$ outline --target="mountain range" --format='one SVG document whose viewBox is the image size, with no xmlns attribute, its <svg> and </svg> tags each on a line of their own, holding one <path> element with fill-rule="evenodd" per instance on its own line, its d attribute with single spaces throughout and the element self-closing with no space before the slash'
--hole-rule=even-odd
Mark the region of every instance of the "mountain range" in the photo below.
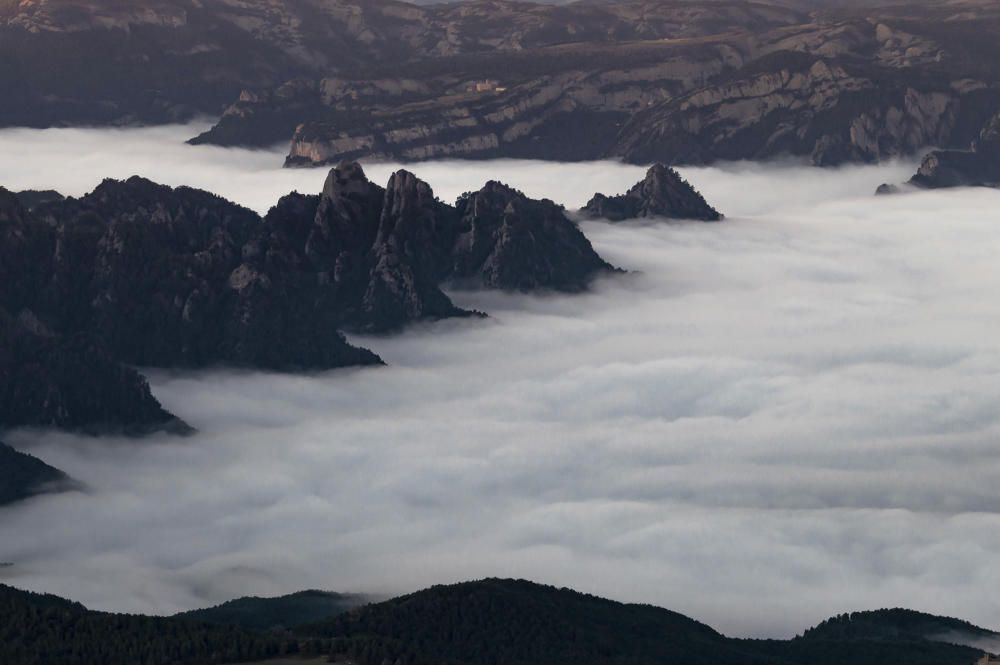
<svg viewBox="0 0 1000 665">
<path fill-rule="evenodd" d="M 567 160 L 614 158 L 637 163 L 693 163 L 792 156 L 820 165 L 872 162 L 912 154 L 928 146 L 966 151 L 1000 107 L 1000 45 L 988 36 L 1000 30 L 1000 7 L 987 0 L 912 0 L 902 3 L 771 1 L 597 0 L 556 5 L 506 0 L 486 0 L 421 6 L 388 0 L 152 0 L 125 2 L 110 0 L 8 0 L 0 4 L 0 59 L 13 64 L 0 70 L 0 84 L 9 94 L 0 108 L 0 125 L 106 124 L 179 120 L 198 114 L 222 114 L 217 125 L 191 141 L 221 145 L 289 145 L 287 165 L 336 164 L 345 159 L 382 158 L 398 160 L 513 157 Z"/>
</svg>

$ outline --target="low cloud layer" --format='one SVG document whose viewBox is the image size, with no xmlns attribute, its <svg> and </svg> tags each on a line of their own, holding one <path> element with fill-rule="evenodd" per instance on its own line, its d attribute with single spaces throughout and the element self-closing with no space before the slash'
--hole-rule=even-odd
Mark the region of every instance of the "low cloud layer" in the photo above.
<svg viewBox="0 0 1000 665">
<path fill-rule="evenodd" d="M 1000 335 L 1000 191 L 972 190 L 873 198 L 877 184 L 905 180 L 912 163 L 831 171 L 786 166 L 684 169 L 685 174 L 728 218 L 724 224 L 583 224 L 604 258 L 635 272 L 603 281 L 589 294 L 567 297 L 455 293 L 458 304 L 487 310 L 491 319 L 416 326 L 399 336 L 357 339 L 391 363 L 387 368 L 307 376 L 225 373 L 152 375 L 156 395 L 202 433 L 190 439 L 94 440 L 61 434 L 18 432 L 9 439 L 87 483 L 90 493 L 45 497 L 0 513 L 0 562 L 0 581 L 69 596 L 96 608 L 167 613 L 247 594 L 276 594 L 306 588 L 391 593 L 486 575 L 518 576 L 682 611 L 733 635 L 789 636 L 837 612 L 900 605 L 1000 627 L 1000 493 Z M 105 175 L 141 174 L 167 183 L 203 186 L 261 211 L 288 190 L 319 191 L 323 171 L 280 171 L 281 152 L 228 151 L 177 145 L 193 129 L 0 131 L 0 183 L 15 188 L 47 186 L 80 195 Z M 577 208 L 595 191 L 622 192 L 643 170 L 607 163 L 566 166 L 526 162 L 411 165 L 446 200 L 493 178 Z M 367 167 L 374 180 L 385 180 L 393 165 Z"/>
</svg>

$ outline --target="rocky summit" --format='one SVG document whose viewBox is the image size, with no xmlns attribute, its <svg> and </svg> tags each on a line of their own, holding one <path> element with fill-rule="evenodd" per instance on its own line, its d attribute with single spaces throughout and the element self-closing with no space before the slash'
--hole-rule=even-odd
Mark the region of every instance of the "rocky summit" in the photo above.
<svg viewBox="0 0 1000 665">
<path fill-rule="evenodd" d="M 450 206 L 438 200 L 429 185 L 405 170 L 394 174 L 385 188 L 370 182 L 356 162 L 331 169 L 320 195 L 288 194 L 264 217 L 207 192 L 183 187 L 171 188 L 137 177 L 122 181 L 107 180 L 81 199 L 49 196 L 29 211 L 14 194 L 0 189 L 0 366 L 0 427 L 35 425 L 84 430 L 116 429 L 138 434 L 149 429 L 187 430 L 187 426 L 163 410 L 133 366 L 183 368 L 226 366 L 285 371 L 317 370 L 382 363 L 373 352 L 350 345 L 340 331 L 391 332 L 411 321 L 470 315 L 453 304 L 440 285 L 527 291 L 538 289 L 582 290 L 595 274 L 610 269 L 559 205 L 536 200 L 494 181 Z"/>
<path fill-rule="evenodd" d="M 700 220 L 705 221 L 720 221 L 724 216 L 707 203 L 701 194 L 673 169 L 662 164 L 656 164 L 647 171 L 645 178 L 627 191 L 624 195 L 608 196 L 600 193 L 596 194 L 581 211 L 586 216 L 603 218 L 612 221 L 653 217 Z"/>
</svg>

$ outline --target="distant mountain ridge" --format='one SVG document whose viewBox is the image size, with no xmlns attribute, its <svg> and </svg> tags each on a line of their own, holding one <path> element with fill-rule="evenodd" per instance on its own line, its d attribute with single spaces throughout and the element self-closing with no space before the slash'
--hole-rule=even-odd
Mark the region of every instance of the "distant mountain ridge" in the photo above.
<svg viewBox="0 0 1000 665">
<path fill-rule="evenodd" d="M 0 61 L 11 64 L 0 69 L 0 126 L 177 122 L 201 114 L 223 115 L 217 125 L 192 141 L 227 146 L 289 144 L 288 166 L 326 164 L 368 158 L 414 161 L 437 158 L 527 158 L 565 161 L 613 158 L 635 163 L 703 164 L 721 160 L 758 160 L 790 155 L 821 166 L 873 162 L 915 153 L 930 146 L 963 151 L 1000 105 L 1000 43 L 986 36 L 1000 31 L 1000 5 L 984 0 L 911 0 L 884 2 L 786 0 L 693 2 L 686 0 L 593 0 L 564 4 L 494 0 L 418 5 L 389 0 L 38 0 L 0 4 Z"/>
<path fill-rule="evenodd" d="M 1000 45 L 980 35 L 1000 29 L 1000 6 L 978 0 L 911 0 L 903 4 L 836 3 L 835 8 L 791 8 L 776 4 L 635 1 L 616 3 L 581 3 L 547 9 L 513 3 L 455 5 L 449 20 L 480 14 L 485 27 L 504 16 L 529 34 L 555 34 L 547 21 L 558 15 L 578 30 L 560 40 L 520 39 L 515 46 L 425 56 L 387 66 L 374 62 L 360 69 L 249 90 L 231 104 L 215 127 L 192 141 L 222 145 L 269 145 L 292 138 L 286 165 L 336 164 L 339 160 L 373 158 L 394 160 L 523 158 L 565 161 L 619 159 L 632 163 L 704 164 L 722 160 L 759 160 L 791 156 L 822 166 L 875 162 L 915 153 L 931 145 L 952 149 L 965 148 L 1000 106 Z M 583 28 L 605 11 L 604 23 L 619 21 L 623 27 L 617 39 Z"/>
</svg>

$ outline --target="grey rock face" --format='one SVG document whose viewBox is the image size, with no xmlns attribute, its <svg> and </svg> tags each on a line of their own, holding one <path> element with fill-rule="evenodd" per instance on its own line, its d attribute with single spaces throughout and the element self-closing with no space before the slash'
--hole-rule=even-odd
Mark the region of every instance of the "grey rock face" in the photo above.
<svg viewBox="0 0 1000 665">
<path fill-rule="evenodd" d="M 541 288 L 569 291 L 582 290 L 594 274 L 613 269 L 595 251 L 581 231 L 567 219 L 564 210 L 549 200 L 535 201 L 498 182 L 490 182 L 477 192 L 466 195 L 458 201 L 459 233 L 453 245 L 451 278 L 463 282 L 472 281 L 483 286 L 508 290 L 530 291 Z"/>
<path fill-rule="evenodd" d="M 656 164 L 649 169 L 644 179 L 631 188 L 623 195 L 609 197 L 602 194 L 596 194 L 582 210 L 583 214 L 615 221 L 639 218 L 656 217 L 716 221 L 723 219 L 723 215 L 708 204 L 702 196 L 673 169 L 662 164 Z"/>
</svg>

